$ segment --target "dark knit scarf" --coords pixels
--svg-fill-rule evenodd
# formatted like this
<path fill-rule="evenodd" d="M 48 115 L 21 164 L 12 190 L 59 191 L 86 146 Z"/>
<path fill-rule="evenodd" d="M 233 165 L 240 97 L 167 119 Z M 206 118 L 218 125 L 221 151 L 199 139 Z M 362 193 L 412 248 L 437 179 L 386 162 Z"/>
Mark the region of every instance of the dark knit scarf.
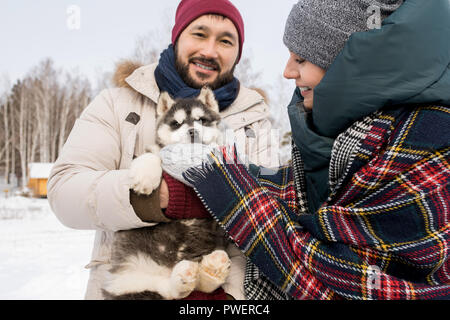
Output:
<path fill-rule="evenodd" d="M 331 156 L 331 152 L 335 139 L 322 136 L 316 133 L 312 125 L 311 113 L 306 112 L 303 105 L 303 97 L 301 96 L 299 88 L 296 88 L 292 99 L 288 107 L 288 112 L 292 130 L 292 138 L 302 157 L 304 168 L 304 175 L 307 193 L 306 194 L 308 206 L 311 213 L 316 212 L 325 201 L 330 193 L 329 179 L 329 168 Z"/>
<path fill-rule="evenodd" d="M 186 85 L 177 71 L 175 64 L 175 54 L 173 45 L 169 45 L 169 47 L 161 53 L 159 63 L 154 73 L 157 84 L 161 92 L 167 91 L 173 98 L 190 98 L 198 96 L 200 92 L 200 89 L 195 89 Z M 219 104 L 219 110 L 223 111 L 233 103 L 238 96 L 240 85 L 239 81 L 234 77 L 231 82 L 213 91 L 215 95 L 215 97 Z"/>

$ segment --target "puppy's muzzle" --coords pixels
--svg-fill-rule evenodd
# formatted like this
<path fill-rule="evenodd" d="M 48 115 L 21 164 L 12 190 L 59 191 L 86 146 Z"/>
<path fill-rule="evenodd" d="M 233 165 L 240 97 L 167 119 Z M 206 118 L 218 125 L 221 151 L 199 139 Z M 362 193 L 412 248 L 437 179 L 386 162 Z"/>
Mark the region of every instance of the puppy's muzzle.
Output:
<path fill-rule="evenodd" d="M 196 143 L 200 142 L 200 135 L 198 130 L 194 129 L 189 129 L 188 132 L 189 138 L 190 136 L 191 143 Z"/>

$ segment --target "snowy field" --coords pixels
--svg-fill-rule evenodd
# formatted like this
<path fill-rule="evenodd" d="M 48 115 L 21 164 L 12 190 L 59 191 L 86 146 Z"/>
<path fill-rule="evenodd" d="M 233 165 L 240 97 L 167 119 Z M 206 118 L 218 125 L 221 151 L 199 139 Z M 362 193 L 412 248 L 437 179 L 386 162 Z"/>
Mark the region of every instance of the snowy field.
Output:
<path fill-rule="evenodd" d="M 83 299 L 89 273 L 89 271 L 83 267 L 89 263 L 94 236 L 94 231 L 84 231 L 74 230 L 64 227 L 53 214 L 46 199 L 35 199 L 19 197 L 13 197 L 5 198 L 0 195 L 0 299 L 5 300 L 21 299 L 28 300 L 39 300 L 43 299 L 58 300 L 76 300 Z"/>

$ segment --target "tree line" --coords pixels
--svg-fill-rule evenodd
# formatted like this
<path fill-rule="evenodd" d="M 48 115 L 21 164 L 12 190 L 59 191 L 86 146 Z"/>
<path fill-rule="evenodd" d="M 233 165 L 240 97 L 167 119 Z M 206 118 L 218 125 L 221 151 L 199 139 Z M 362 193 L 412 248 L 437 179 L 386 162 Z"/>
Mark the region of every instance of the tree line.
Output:
<path fill-rule="evenodd" d="M 22 79 L 18 80 L 9 90 L 0 95 L 0 162 L 0 176 L 4 177 L 5 183 L 9 184 L 14 176 L 18 178 L 20 186 L 26 186 L 28 178 L 27 171 L 28 164 L 34 162 L 54 162 L 63 146 L 74 124 L 76 119 L 92 99 L 93 91 L 90 83 L 86 78 L 56 69 L 51 59 L 44 59 L 33 70 Z"/>

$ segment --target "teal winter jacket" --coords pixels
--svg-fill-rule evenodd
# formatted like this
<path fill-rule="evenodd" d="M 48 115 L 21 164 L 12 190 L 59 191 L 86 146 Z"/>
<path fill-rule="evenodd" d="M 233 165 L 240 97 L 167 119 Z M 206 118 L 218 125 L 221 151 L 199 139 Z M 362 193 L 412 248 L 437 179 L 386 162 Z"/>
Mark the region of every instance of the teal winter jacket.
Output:
<path fill-rule="evenodd" d="M 306 113 L 297 105 L 303 99 L 297 89 L 288 108 L 294 141 L 303 157 L 310 212 L 315 212 L 326 199 L 329 193 L 328 171 L 334 139 L 356 121 L 386 107 L 413 108 L 419 104 L 427 104 L 450 105 L 450 1 L 446 0 L 425 1 L 421 0 L 406 0 L 404 4 L 383 22 L 381 28 L 352 34 L 341 52 L 327 71 L 321 82 L 314 90 L 314 106 L 311 114 Z"/>

